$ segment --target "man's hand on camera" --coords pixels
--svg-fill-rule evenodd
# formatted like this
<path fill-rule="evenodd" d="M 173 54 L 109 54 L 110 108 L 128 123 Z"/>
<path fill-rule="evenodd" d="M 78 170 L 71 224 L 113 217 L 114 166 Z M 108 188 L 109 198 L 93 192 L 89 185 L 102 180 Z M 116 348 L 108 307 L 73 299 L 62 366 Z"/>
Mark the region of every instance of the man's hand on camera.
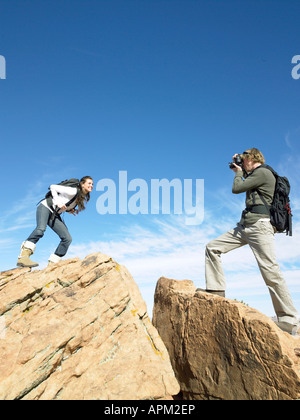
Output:
<path fill-rule="evenodd" d="M 232 169 L 236 174 L 237 172 L 238 171 L 243 171 L 243 169 L 239 166 L 234 163 L 233 162 L 234 167 Z"/>
<path fill-rule="evenodd" d="M 234 163 L 235 158 L 239 155 L 237 154 L 235 154 L 232 159 L 233 159 L 233 163 L 234 167 L 230 169 L 232 169 L 235 173 L 238 171 L 243 171 L 243 169 L 239 166 Z"/>

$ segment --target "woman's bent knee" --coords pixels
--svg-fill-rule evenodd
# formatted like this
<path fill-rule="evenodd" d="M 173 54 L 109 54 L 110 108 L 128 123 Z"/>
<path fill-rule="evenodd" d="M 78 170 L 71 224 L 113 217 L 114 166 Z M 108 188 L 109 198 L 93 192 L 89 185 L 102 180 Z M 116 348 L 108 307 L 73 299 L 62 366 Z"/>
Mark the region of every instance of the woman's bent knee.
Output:
<path fill-rule="evenodd" d="M 69 235 L 70 236 L 66 236 L 63 240 L 64 243 L 68 246 L 70 246 L 72 242 L 72 237 Z"/>
<path fill-rule="evenodd" d="M 32 233 L 30 237 L 33 237 L 37 239 L 41 239 L 44 236 L 46 229 L 38 227 L 37 227 L 33 233 Z"/>

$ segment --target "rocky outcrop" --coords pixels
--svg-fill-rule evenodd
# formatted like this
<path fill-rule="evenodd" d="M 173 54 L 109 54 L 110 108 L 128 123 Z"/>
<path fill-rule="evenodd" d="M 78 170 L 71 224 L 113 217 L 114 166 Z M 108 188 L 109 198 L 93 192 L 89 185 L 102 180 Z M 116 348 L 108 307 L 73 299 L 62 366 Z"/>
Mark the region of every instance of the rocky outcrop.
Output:
<path fill-rule="evenodd" d="M 205 293 L 197 292 L 192 281 L 178 281 L 162 278 L 158 282 L 156 289 L 153 322 L 167 347 L 176 376 L 180 384 L 183 398 L 205 400 L 213 399 L 222 400 L 293 400 L 300 398 L 300 340 L 281 331 L 272 320 L 255 310 L 235 301 Z"/>
<path fill-rule="evenodd" d="M 0 277 L 0 344 L 0 400 L 22 399 L 27 400 L 40 400 L 143 399 L 168 399 L 179 392 L 179 385 L 174 375 L 166 348 L 149 319 L 146 306 L 134 281 L 125 267 L 119 265 L 109 257 L 101 254 L 93 254 L 82 261 L 78 259 L 66 260 L 40 271 L 31 272 L 27 269 L 19 269 L 4 273 Z"/>

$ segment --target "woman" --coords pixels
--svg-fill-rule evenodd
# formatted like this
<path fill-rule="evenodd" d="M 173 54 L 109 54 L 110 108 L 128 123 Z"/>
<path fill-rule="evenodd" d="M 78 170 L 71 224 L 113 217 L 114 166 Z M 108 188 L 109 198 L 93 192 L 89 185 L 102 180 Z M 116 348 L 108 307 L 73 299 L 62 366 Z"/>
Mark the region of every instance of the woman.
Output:
<path fill-rule="evenodd" d="M 50 192 L 37 208 L 37 227 L 28 238 L 21 246 L 21 253 L 18 259 L 17 266 L 22 267 L 36 267 L 40 264 L 31 261 L 29 257 L 34 253 L 36 247 L 36 243 L 43 237 L 48 225 L 60 237 L 61 241 L 57 249 L 49 258 L 49 264 L 59 262 L 63 256 L 65 256 L 72 241 L 72 238 L 65 224 L 61 219 L 60 215 L 65 212 L 69 212 L 75 216 L 81 211 L 85 210 L 85 205 L 90 199 L 90 194 L 93 189 L 93 179 L 87 176 L 71 186 L 61 185 L 50 185 Z"/>

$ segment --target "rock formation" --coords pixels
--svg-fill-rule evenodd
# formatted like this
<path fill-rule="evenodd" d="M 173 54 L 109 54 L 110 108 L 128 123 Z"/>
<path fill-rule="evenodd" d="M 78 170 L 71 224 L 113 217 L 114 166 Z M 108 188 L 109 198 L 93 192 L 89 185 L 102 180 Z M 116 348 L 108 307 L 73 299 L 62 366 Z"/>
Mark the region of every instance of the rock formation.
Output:
<path fill-rule="evenodd" d="M 149 319 L 146 306 L 135 283 L 126 268 L 119 265 L 109 257 L 101 254 L 94 254 L 82 260 L 77 259 L 67 260 L 48 267 L 44 271 L 31 271 L 27 269 L 19 269 L 4 273 L 0 277 L 0 344 L 0 400 L 22 399 L 27 400 L 51 400 L 132 399 L 168 399 L 179 392 L 180 388 L 174 375 L 166 348 Z"/>
<path fill-rule="evenodd" d="M 198 292 L 191 281 L 178 281 L 162 278 L 158 281 L 155 298 L 153 322 L 167 347 L 174 370 L 181 387 L 183 398 L 205 400 L 213 399 L 220 400 L 293 400 L 300 398 L 300 340 L 281 331 L 272 320 L 255 310 L 235 301 L 205 293 Z"/>

